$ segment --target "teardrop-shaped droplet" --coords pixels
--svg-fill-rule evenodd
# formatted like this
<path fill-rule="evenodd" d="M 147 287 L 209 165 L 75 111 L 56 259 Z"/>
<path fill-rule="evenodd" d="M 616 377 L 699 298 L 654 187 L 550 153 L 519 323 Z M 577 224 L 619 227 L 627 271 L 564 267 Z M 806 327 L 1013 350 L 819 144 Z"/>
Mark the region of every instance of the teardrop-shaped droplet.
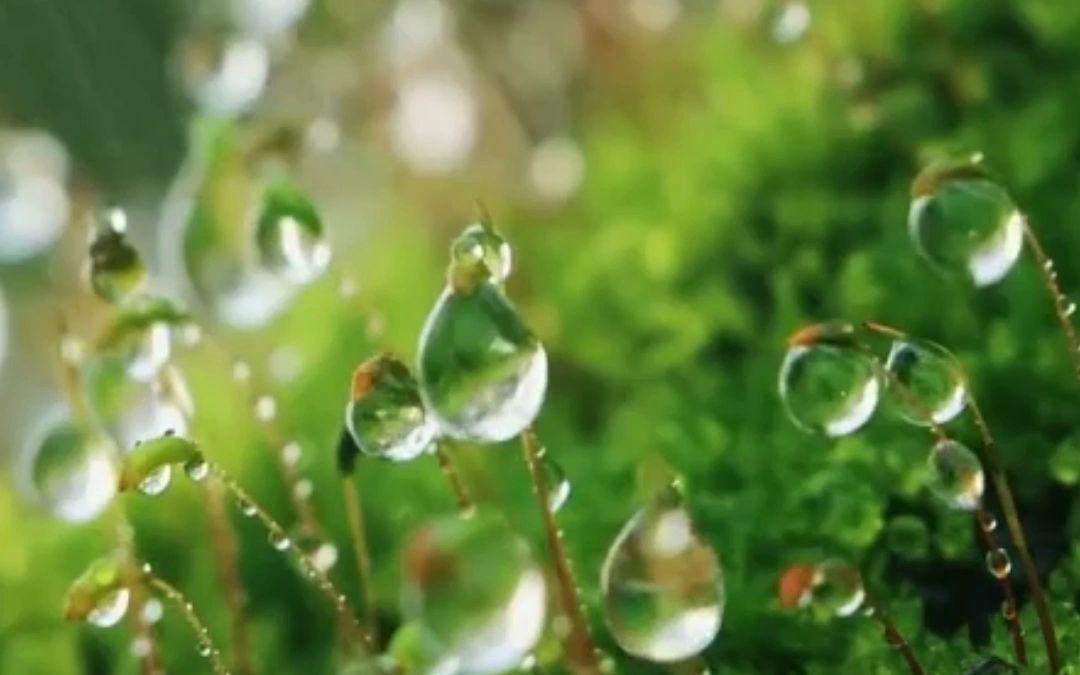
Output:
<path fill-rule="evenodd" d="M 126 238 L 127 222 L 126 212 L 117 207 L 110 207 L 98 212 L 92 225 L 92 237 L 89 248 L 89 281 L 94 292 L 105 301 L 116 304 L 121 303 L 136 293 L 145 283 L 147 276 L 139 254 Z"/>
<path fill-rule="evenodd" d="M 958 510 L 973 511 L 979 507 L 984 490 L 985 478 L 981 463 L 976 455 L 964 445 L 952 440 L 938 441 L 932 450 L 928 461 L 930 473 L 928 485 L 931 491 L 949 507 Z"/>
<path fill-rule="evenodd" d="M 480 511 L 470 518 L 451 517 L 433 522 L 413 535 L 406 549 L 404 574 L 403 607 L 406 617 L 419 623 L 438 663 L 456 664 L 456 671 L 480 675 L 501 673 L 513 668 L 534 648 L 543 630 L 546 605 L 545 577 L 523 541 L 510 532 L 499 518 Z"/>
<path fill-rule="evenodd" d="M 949 351 L 940 345 L 924 340 L 905 338 L 893 342 L 885 365 L 896 381 L 887 383 L 893 388 L 903 387 L 902 391 L 897 391 L 895 398 L 901 416 L 910 423 L 927 426 L 931 423 L 944 424 L 962 412 L 966 404 L 967 389 L 964 374 L 959 363 Z"/>
<path fill-rule="evenodd" d="M 87 432 L 57 410 L 42 417 L 35 432 L 31 433 L 26 448 L 31 486 L 37 501 L 53 516 L 69 522 L 85 522 L 93 519 L 103 512 L 115 495 L 118 478 L 118 468 L 114 459 L 115 449 L 107 439 Z"/>
<path fill-rule="evenodd" d="M 425 411 L 418 384 L 406 364 L 392 355 L 380 354 L 360 365 L 353 373 L 351 399 L 346 408 L 346 428 L 357 450 L 369 456 L 398 462 L 412 460 L 425 452 L 435 439 L 437 429 Z M 339 457 L 343 470 L 350 470 L 356 456 L 348 456 L 347 448 L 341 450 L 346 455 Z"/>
<path fill-rule="evenodd" d="M 636 513 L 623 528 L 609 549 L 601 571 L 601 587 L 604 615 L 613 636 L 622 649 L 635 656 L 655 662 L 671 662 L 683 660 L 700 653 L 712 642 L 720 630 L 725 604 L 725 590 L 722 570 L 717 555 L 702 539 L 674 491 L 666 491 L 648 506 Z"/>
<path fill-rule="evenodd" d="M 106 557 L 93 561 L 81 575 L 73 582 L 68 590 L 65 602 L 65 617 L 71 621 L 86 621 L 96 626 L 106 628 L 116 625 L 126 614 L 130 600 L 130 592 L 124 583 L 123 564 L 118 558 Z"/>
<path fill-rule="evenodd" d="M 499 288 L 489 281 L 482 281 L 467 291 L 445 290 L 426 321 L 420 340 L 419 376 L 423 398 L 443 432 L 453 437 L 478 442 L 497 442 L 507 440 L 521 433 L 535 419 L 543 403 L 547 381 L 547 358 L 543 347 Z"/>
<path fill-rule="evenodd" d="M 184 469 L 185 473 L 191 480 L 198 481 L 204 480 L 210 474 L 210 464 L 201 457 L 196 459 L 190 460 L 184 464 Z"/>
<path fill-rule="evenodd" d="M 147 496 L 157 496 L 164 492 L 168 487 L 171 482 L 172 474 L 172 467 L 169 465 L 164 465 L 155 469 L 143 478 L 136 487 L 139 492 Z"/>
<path fill-rule="evenodd" d="M 833 437 L 854 433 L 870 420 L 879 404 L 880 386 L 876 363 L 858 348 L 853 339 L 853 328 L 848 324 L 830 323 L 811 326 L 802 329 L 788 340 L 789 347 L 781 367 L 779 377 L 779 393 L 789 417 L 799 428 Z"/>
<path fill-rule="evenodd" d="M 155 381 L 148 382 L 132 378 L 122 358 L 95 358 L 87 367 L 82 378 L 87 399 L 96 420 L 122 449 L 128 449 L 143 441 L 161 436 L 170 430 L 179 435 L 186 434 L 193 404 L 183 376 L 174 368 L 166 366 Z"/>
<path fill-rule="evenodd" d="M 512 269 L 512 251 L 506 239 L 488 223 L 476 223 L 467 227 L 454 241 L 451 247 L 451 265 L 459 268 L 459 273 L 475 270 L 474 276 L 486 278 L 497 284 L 502 283 L 508 278 Z"/>
<path fill-rule="evenodd" d="M 908 220 L 909 231 L 915 243 L 923 255 L 942 269 L 965 277 L 978 287 L 994 284 L 1006 276 L 1018 260 L 1024 241 L 1024 220 L 1008 192 L 992 179 L 980 163 L 968 160 L 953 160 L 930 165 L 917 176 L 912 185 L 912 199 Z"/>
<path fill-rule="evenodd" d="M 991 575 L 999 579 L 1006 578 L 1011 571 L 1012 567 L 1010 556 L 1004 548 L 997 548 L 987 552 L 985 560 L 987 568 Z"/>
<path fill-rule="evenodd" d="M 263 268 L 296 284 L 307 284 L 319 277 L 329 265 L 332 250 L 324 237 L 322 221 L 313 203 L 290 181 L 276 180 L 264 188 L 260 210 L 256 223 L 255 235 L 260 264 Z"/>
<path fill-rule="evenodd" d="M 566 502 L 571 492 L 571 484 L 564 470 L 545 450 L 540 454 L 540 468 L 543 473 L 544 484 L 547 492 L 547 501 L 548 509 L 553 512 L 559 511 Z"/>

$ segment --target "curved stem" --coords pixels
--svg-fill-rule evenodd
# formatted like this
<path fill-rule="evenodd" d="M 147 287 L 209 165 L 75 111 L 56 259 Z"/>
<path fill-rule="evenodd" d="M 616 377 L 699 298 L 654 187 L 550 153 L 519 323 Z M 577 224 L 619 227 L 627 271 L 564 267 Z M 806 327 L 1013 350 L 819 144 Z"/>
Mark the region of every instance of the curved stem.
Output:
<path fill-rule="evenodd" d="M 570 667 L 576 672 L 598 675 L 601 671 L 595 645 L 589 630 L 570 563 L 562 541 L 562 537 L 549 506 L 548 489 L 539 460 L 540 444 L 533 430 L 529 427 L 521 435 L 521 439 L 524 457 L 530 476 L 534 495 L 541 513 L 547 541 L 554 564 L 562 609 L 569 622 L 569 632 L 566 637 L 566 650 Z"/>
<path fill-rule="evenodd" d="M 1044 286 L 1049 294 L 1054 307 L 1055 314 L 1063 333 L 1073 364 L 1075 378 L 1080 382 L 1080 341 L 1070 318 L 1076 307 L 1070 303 L 1062 292 L 1058 283 L 1053 261 L 1042 247 L 1034 232 L 1025 219 L 1023 225 L 1024 236 L 1042 275 Z"/>
<path fill-rule="evenodd" d="M 868 597 L 866 606 L 870 615 L 882 628 L 887 643 L 897 649 L 900 653 L 912 675 L 926 675 L 926 672 L 906 639 L 892 620 L 880 605 L 876 603 L 873 599 Z"/>
<path fill-rule="evenodd" d="M 200 653 L 210 660 L 215 675 L 230 675 L 221 658 L 220 651 L 214 646 L 207 627 L 195 611 L 193 606 L 181 592 L 173 586 L 144 568 L 143 576 L 148 584 L 160 592 L 179 609 L 196 636 Z"/>
<path fill-rule="evenodd" d="M 343 476 L 343 488 L 346 504 L 346 510 L 364 605 L 366 630 L 365 638 L 369 645 L 378 645 L 377 604 L 371 569 L 371 562 L 368 546 L 358 480 L 354 474 L 351 479 Z"/>
<path fill-rule="evenodd" d="M 346 596 L 338 589 L 330 578 L 301 551 L 293 546 L 285 529 L 274 519 L 234 480 L 215 464 L 211 464 L 212 471 L 239 503 L 244 514 L 254 516 L 266 530 L 272 541 L 279 544 L 275 547 L 290 551 L 292 556 L 305 575 L 309 577 L 332 604 L 343 626 L 348 628 L 350 634 L 346 636 L 350 644 L 354 643 L 357 636 L 363 636 L 364 632 L 349 605 Z"/>
<path fill-rule="evenodd" d="M 445 445 L 446 441 L 441 438 L 435 440 L 435 455 L 442 473 L 450 485 L 462 514 L 467 515 L 472 513 L 474 505 L 470 495 L 461 478 Z"/>
<path fill-rule="evenodd" d="M 1011 490 L 998 455 L 997 448 L 986 421 L 974 397 L 968 393 L 967 398 L 969 410 L 982 441 L 984 463 L 994 484 L 1005 520 L 1017 551 L 1031 590 L 1032 597 L 1047 651 L 1047 659 L 1050 672 L 1054 675 L 1060 668 L 1060 662 L 1055 629 L 1043 586 L 1036 566 L 1030 552 Z"/>
<path fill-rule="evenodd" d="M 1014 653 L 1019 664 L 1027 666 L 1027 651 L 1022 629 L 1019 620 L 1016 599 L 1008 575 L 1000 577 L 993 575 L 999 581 L 1004 597 L 1003 613 L 1010 631 Z M 975 515 L 976 522 L 985 548 L 988 554 L 998 550 L 999 546 L 994 533 L 995 522 L 992 515 L 980 506 Z"/>

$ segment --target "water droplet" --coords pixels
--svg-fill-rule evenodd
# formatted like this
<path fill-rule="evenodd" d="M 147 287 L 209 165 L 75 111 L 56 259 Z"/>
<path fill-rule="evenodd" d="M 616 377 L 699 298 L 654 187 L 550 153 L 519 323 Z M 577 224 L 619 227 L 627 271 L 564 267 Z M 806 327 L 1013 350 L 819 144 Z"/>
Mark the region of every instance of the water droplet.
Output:
<path fill-rule="evenodd" d="M 207 658 L 212 655 L 213 649 L 210 643 L 206 642 L 200 642 L 197 646 L 197 651 L 198 655 L 202 657 Z"/>
<path fill-rule="evenodd" d="M 144 658 L 151 653 L 153 646 L 151 641 L 148 637 L 140 636 L 131 641 L 130 648 L 130 653 L 136 658 Z"/>
<path fill-rule="evenodd" d="M 561 466 L 544 451 L 540 457 L 540 468 L 543 473 L 544 483 L 547 490 L 547 500 L 549 511 L 558 512 L 566 502 L 571 492 L 571 484 Z"/>
<path fill-rule="evenodd" d="M 212 116 L 231 117 L 244 112 L 260 97 L 268 78 L 270 63 L 269 50 L 258 40 L 230 35 L 220 31 L 205 30 L 187 35 L 181 44 L 178 62 L 183 80 L 189 93 L 200 109 Z"/>
<path fill-rule="evenodd" d="M 675 490 L 666 490 L 649 505 L 636 513 L 623 528 L 609 549 L 601 571 L 601 587 L 604 615 L 613 636 L 622 649 L 635 656 L 655 662 L 672 662 L 686 659 L 699 653 L 713 641 L 721 627 L 725 602 L 723 575 L 716 553 L 701 539 Z"/>
<path fill-rule="evenodd" d="M 235 382 L 240 383 L 247 383 L 250 379 L 252 374 L 250 366 L 244 361 L 237 361 L 233 364 L 232 371 L 232 376 Z"/>
<path fill-rule="evenodd" d="M 406 548 L 404 577 L 403 608 L 407 618 L 420 622 L 431 640 L 439 662 L 455 662 L 462 673 L 493 674 L 513 669 L 533 649 L 543 632 L 546 598 L 544 575 L 521 540 L 510 532 L 498 517 L 479 511 L 473 518 L 448 517 L 430 524 L 414 534 Z"/>
<path fill-rule="evenodd" d="M 1063 310 L 1065 316 L 1068 317 L 1072 316 L 1076 311 L 1077 307 L 1076 302 L 1068 301 Z"/>
<path fill-rule="evenodd" d="M 505 282 L 512 270 L 512 250 L 506 239 L 486 221 L 468 226 L 453 242 L 451 248 L 451 265 L 459 269 L 459 273 L 469 274 L 475 278 L 479 275 L 497 284 Z"/>
<path fill-rule="evenodd" d="M 147 575 L 152 574 L 153 570 L 152 565 L 148 562 L 143 562 L 140 568 L 143 574 Z"/>
<path fill-rule="evenodd" d="M 427 319 L 420 339 L 419 378 L 426 407 L 434 414 L 442 431 L 453 437 L 476 442 L 501 442 L 520 434 L 535 418 L 543 403 L 547 381 L 547 356 L 542 346 L 498 287 L 487 280 L 466 291 L 445 290 Z"/>
<path fill-rule="evenodd" d="M 325 573 L 332 569 L 338 560 L 339 554 L 337 547 L 333 543 L 327 542 L 321 542 L 310 555 L 310 560 L 313 566 L 321 572 Z"/>
<path fill-rule="evenodd" d="M 789 339 L 789 347 L 781 367 L 779 377 L 779 394 L 789 417 L 799 428 L 831 437 L 843 436 L 855 432 L 870 420 L 879 402 L 880 386 L 877 368 L 871 358 L 858 349 L 853 337 L 853 328 L 848 324 L 835 323 L 811 326 L 802 329 Z"/>
<path fill-rule="evenodd" d="M 282 461 L 289 466 L 297 466 L 302 455 L 302 449 L 298 442 L 293 441 L 286 444 L 282 449 Z"/>
<path fill-rule="evenodd" d="M 992 532 L 996 530 L 998 522 L 994 515 L 987 511 L 983 510 L 979 510 L 977 513 L 977 518 L 981 529 L 986 532 Z"/>
<path fill-rule="evenodd" d="M 302 500 L 306 500 L 310 498 L 314 490 L 314 486 L 311 480 L 306 479 L 302 479 L 293 484 L 293 493 L 296 498 Z"/>
<path fill-rule="evenodd" d="M 86 432 L 57 410 L 43 416 L 36 430 L 30 434 L 26 449 L 30 480 L 35 497 L 42 507 L 56 517 L 69 522 L 85 522 L 93 519 L 103 512 L 114 497 L 118 480 L 118 468 L 113 460 L 114 448 L 106 439 Z"/>
<path fill-rule="evenodd" d="M 977 456 L 965 446 L 953 440 L 944 440 L 937 443 L 931 451 L 928 463 L 930 472 L 929 489 L 950 508 L 968 511 L 976 510 L 981 503 L 985 481 L 983 469 Z"/>
<path fill-rule="evenodd" d="M 255 233 L 260 265 L 265 269 L 295 284 L 307 284 L 319 277 L 325 270 L 330 262 L 331 250 L 323 235 L 323 224 L 314 205 L 292 182 L 279 179 L 266 186 L 263 191 L 261 209 L 256 225 Z"/>
<path fill-rule="evenodd" d="M 346 427 L 357 450 L 371 456 L 398 462 L 412 460 L 425 452 L 435 439 L 436 429 L 425 411 L 418 384 L 405 364 L 391 354 L 381 354 L 360 365 L 353 373 L 351 399 L 346 408 Z M 343 450 L 344 456 L 339 457 L 339 465 L 345 470 L 351 470 L 355 457 L 348 454 L 353 451 L 351 445 Z"/>
<path fill-rule="evenodd" d="M 150 472 L 137 486 L 137 490 L 143 494 L 149 496 L 156 496 L 165 491 L 171 482 L 172 474 L 172 467 L 169 465 L 163 465 Z"/>
<path fill-rule="evenodd" d="M 190 349 L 197 347 L 201 343 L 203 335 L 202 330 L 199 325 L 192 322 L 190 322 L 182 326 L 180 332 L 181 340 L 184 346 Z"/>
<path fill-rule="evenodd" d="M 354 297 L 358 291 L 358 284 L 354 278 L 348 276 L 344 276 L 339 280 L 338 291 L 341 298 L 346 299 Z"/>
<path fill-rule="evenodd" d="M 797 606 L 808 607 L 815 613 L 825 618 L 851 616 L 864 607 L 866 597 L 861 575 L 857 567 L 845 561 L 837 559 L 829 559 L 815 566 L 807 565 L 797 565 L 788 569 L 781 581 L 781 600 L 789 607 Z"/>
<path fill-rule="evenodd" d="M 985 560 L 988 571 L 997 578 L 1002 579 L 1007 577 L 1011 571 L 1012 567 L 1011 560 L 1007 552 L 1001 548 L 997 548 L 987 552 Z"/>
<path fill-rule="evenodd" d="M 151 597 L 147 599 L 142 608 L 142 617 L 145 622 L 149 624 L 154 624 L 160 621 L 164 613 L 164 608 L 162 602 L 156 598 Z"/>
<path fill-rule="evenodd" d="M 910 423 L 927 426 L 931 423 L 944 424 L 962 412 L 966 404 L 967 386 L 961 366 L 950 352 L 938 344 L 923 340 L 904 338 L 893 342 L 885 366 L 895 378 L 895 382 L 886 382 L 891 389 L 904 388 L 894 392 L 894 399 L 901 417 Z"/>
<path fill-rule="evenodd" d="M 149 382 L 157 378 L 162 369 L 168 362 L 172 352 L 171 339 L 171 329 L 187 321 L 187 312 L 166 298 L 141 295 L 121 306 L 97 341 L 95 347 L 100 355 L 124 360 L 130 377 Z"/>
<path fill-rule="evenodd" d="M 255 407 L 255 415 L 258 421 L 266 423 L 272 421 L 276 418 L 277 412 L 277 403 L 275 398 L 270 395 L 262 395 L 256 400 Z"/>
<path fill-rule="evenodd" d="M 88 274 L 91 287 L 100 298 L 114 304 L 119 304 L 131 297 L 142 288 L 147 278 L 146 271 L 138 253 L 126 238 L 127 217 L 125 212 L 116 206 L 101 210 L 96 215 L 89 250 L 89 265 Z"/>
<path fill-rule="evenodd" d="M 107 628 L 116 625 L 126 614 L 130 599 L 130 591 L 126 588 L 119 588 L 102 596 L 94 607 L 86 616 L 87 621 L 96 627 Z"/>
<path fill-rule="evenodd" d="M 258 512 L 257 507 L 251 502 L 245 499 L 237 500 L 242 515 L 249 518 L 256 516 Z"/>
<path fill-rule="evenodd" d="M 273 548 L 279 551 L 284 551 L 289 549 L 292 545 L 292 541 L 284 533 L 275 530 L 270 533 L 268 538 L 269 542 Z"/>
<path fill-rule="evenodd" d="M 210 466 L 208 462 L 201 458 L 197 458 L 189 461 L 184 464 L 184 471 L 191 480 L 198 481 L 204 480 L 210 474 Z"/>
<path fill-rule="evenodd" d="M 991 285 L 1005 277 L 1018 260 L 1023 244 L 1024 220 L 1011 197 L 1004 188 L 992 179 L 981 165 L 967 160 L 954 160 L 932 164 L 921 172 L 914 180 L 908 222 L 910 234 L 923 255 L 941 268 L 960 274 L 979 287 Z"/>
<path fill-rule="evenodd" d="M 95 419 L 120 448 L 128 449 L 143 441 L 161 436 L 169 429 L 182 435 L 187 431 L 189 418 L 193 411 L 190 393 L 182 376 L 176 369 L 166 366 L 155 380 L 148 382 L 132 378 L 123 359 L 112 356 L 92 359 L 86 366 L 82 380 L 84 393 Z"/>

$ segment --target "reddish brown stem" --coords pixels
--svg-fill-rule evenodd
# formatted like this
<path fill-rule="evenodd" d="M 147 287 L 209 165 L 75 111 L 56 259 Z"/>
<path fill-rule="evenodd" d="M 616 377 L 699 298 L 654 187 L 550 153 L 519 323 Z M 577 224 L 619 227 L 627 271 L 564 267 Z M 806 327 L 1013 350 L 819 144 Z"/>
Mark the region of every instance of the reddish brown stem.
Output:
<path fill-rule="evenodd" d="M 206 495 L 206 507 L 208 512 L 216 570 L 229 615 L 232 650 L 232 665 L 236 675 L 249 675 L 253 672 L 250 657 L 250 643 L 247 622 L 245 616 L 246 597 L 239 574 L 236 538 L 229 523 L 223 486 L 215 479 L 207 482 Z"/>
<path fill-rule="evenodd" d="M 1075 378 L 1080 382 L 1080 340 L 1070 318 L 1071 314 L 1075 311 L 1075 307 L 1070 308 L 1069 302 L 1061 290 L 1057 280 L 1057 276 L 1052 259 L 1046 254 L 1034 232 L 1025 220 L 1023 227 L 1024 236 L 1036 262 L 1043 279 L 1043 284 L 1050 296 L 1053 304 L 1055 315 L 1064 335 L 1073 365 Z"/>
<path fill-rule="evenodd" d="M 570 629 L 565 639 L 569 666 L 576 672 L 592 675 L 599 675 L 601 671 L 596 649 L 583 612 L 574 575 L 553 514 L 549 507 L 548 496 L 549 492 L 539 460 L 540 444 L 532 429 L 526 429 L 521 436 L 524 457 L 530 476 L 534 494 L 541 514 L 548 545 L 553 561 L 562 609 L 569 622 Z"/>
<path fill-rule="evenodd" d="M 369 646 L 375 647 L 378 643 L 377 610 L 377 602 L 372 577 L 371 559 L 367 543 L 366 530 L 358 481 L 355 475 L 351 478 L 343 476 L 343 488 L 346 504 L 346 511 L 361 590 L 365 617 L 365 639 Z"/>
<path fill-rule="evenodd" d="M 926 675 L 926 672 L 906 639 L 899 629 L 885 611 L 871 599 L 867 599 L 867 606 L 870 615 L 882 628 L 887 643 L 899 651 L 912 675 Z"/>
<path fill-rule="evenodd" d="M 998 580 L 1004 597 L 1003 612 L 1011 635 L 1014 652 L 1019 664 L 1027 666 L 1027 651 L 1022 628 L 1019 621 L 1016 599 L 1008 575 L 998 577 L 995 573 L 994 577 Z M 982 541 L 988 554 L 1000 548 L 994 532 L 994 517 L 981 506 L 976 512 L 975 517 Z"/>
<path fill-rule="evenodd" d="M 451 487 L 460 510 L 464 514 L 470 514 L 474 507 L 473 502 L 468 490 L 464 484 L 445 445 L 446 441 L 440 438 L 435 441 L 435 455 L 442 473 Z"/>

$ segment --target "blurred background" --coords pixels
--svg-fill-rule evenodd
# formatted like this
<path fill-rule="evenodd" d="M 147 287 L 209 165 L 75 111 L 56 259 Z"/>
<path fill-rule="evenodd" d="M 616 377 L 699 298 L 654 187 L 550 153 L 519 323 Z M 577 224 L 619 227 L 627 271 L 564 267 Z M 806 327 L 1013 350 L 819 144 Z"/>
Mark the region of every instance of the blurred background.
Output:
<path fill-rule="evenodd" d="M 713 673 L 899 673 L 899 662 L 870 620 L 822 621 L 781 610 L 774 597 L 778 575 L 792 562 L 840 556 L 857 562 L 932 670 L 958 672 L 988 654 L 1009 653 L 994 580 L 985 573 L 971 519 L 936 508 L 922 485 L 928 437 L 884 417 L 861 434 L 835 443 L 804 435 L 786 420 L 775 391 L 786 336 L 803 323 L 826 318 L 879 319 L 941 342 L 959 354 L 998 436 L 1038 564 L 1047 574 L 1066 654 L 1076 655 L 1080 450 L 1071 364 L 1034 264 L 978 294 L 934 273 L 916 254 L 906 229 L 909 183 L 922 164 L 943 154 L 982 151 L 1055 257 L 1065 292 L 1080 292 L 1080 124 L 1080 3 L 1002 0 L 386 0 L 0 0 L 0 541 L 0 674 L 138 673 L 129 633 L 64 623 L 62 603 L 69 581 L 111 547 L 108 519 L 87 516 L 101 494 L 59 507 L 43 489 L 34 465 L 44 428 L 72 412 L 64 362 L 86 358 L 114 310 L 88 290 L 85 268 L 90 213 L 119 204 L 156 290 L 187 306 L 200 328 L 175 329 L 169 356 L 179 384 L 121 388 L 100 420 L 113 435 L 186 417 L 206 450 L 290 528 L 307 503 L 341 553 L 331 572 L 358 603 L 335 455 L 353 366 L 382 347 L 413 358 L 420 328 L 443 285 L 449 241 L 485 209 L 513 244 L 515 266 L 507 290 L 550 353 L 550 387 L 538 427 L 550 455 L 567 474 L 572 494 L 559 515 L 597 640 L 620 672 L 666 672 L 620 653 L 599 615 L 599 569 L 608 545 L 642 499 L 633 487 L 640 464 L 659 461 L 685 477 L 691 512 L 724 565 L 728 598 L 723 630 L 703 658 Z M 333 614 L 252 523 L 233 515 L 257 673 L 335 673 Z M 197 486 L 178 481 L 165 495 L 118 497 L 134 524 L 140 553 L 196 602 L 218 640 L 226 643 L 228 618 L 214 570 L 210 528 Z M 434 461 L 372 465 L 360 474 L 384 634 L 399 625 L 400 547 L 416 525 L 456 507 Z M 313 200 L 326 231 L 319 273 L 270 274 L 253 261 L 248 235 L 259 179 L 285 174 Z M 543 533 L 517 446 L 455 448 L 455 459 L 478 500 L 500 510 L 543 553 Z M 166 616 L 161 629 L 164 660 L 171 672 L 206 672 L 179 618 Z M 1032 612 L 1024 609 L 1030 648 L 1039 648 Z"/>

